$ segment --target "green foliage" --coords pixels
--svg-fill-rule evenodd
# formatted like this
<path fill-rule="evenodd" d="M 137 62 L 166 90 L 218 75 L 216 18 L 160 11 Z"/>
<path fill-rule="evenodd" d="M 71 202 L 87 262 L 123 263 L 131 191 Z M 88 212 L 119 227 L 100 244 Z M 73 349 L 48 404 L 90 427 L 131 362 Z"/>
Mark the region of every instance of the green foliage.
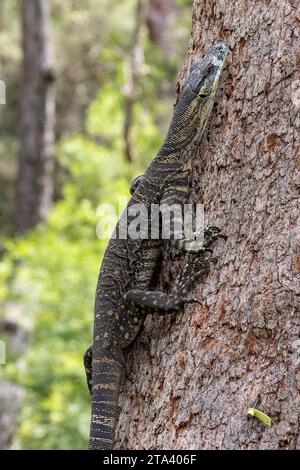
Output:
<path fill-rule="evenodd" d="M 21 424 L 18 436 L 18 446 L 27 449 L 44 449 L 85 448 L 88 434 L 89 418 L 89 396 L 85 380 L 82 357 L 92 338 L 91 334 L 95 286 L 101 258 L 107 241 L 96 238 L 96 226 L 98 222 L 96 211 L 99 204 L 108 202 L 117 206 L 119 195 L 128 198 L 128 180 L 124 176 L 128 171 L 119 150 L 99 145 L 81 135 L 75 135 L 59 143 L 58 153 L 60 162 L 67 171 L 64 184 L 62 200 L 56 204 L 52 211 L 46 227 L 40 227 L 24 238 L 5 242 L 6 255 L 0 264 L 1 300 L 5 306 L 7 299 L 22 304 L 26 311 L 27 323 L 25 327 L 33 328 L 32 340 L 28 353 L 14 363 L 12 351 L 8 353 L 8 364 L 5 368 L 6 377 L 24 386 L 27 392 L 25 405 L 20 418 Z M 95 113 L 95 104 L 91 104 L 91 115 Z"/>
<path fill-rule="evenodd" d="M 87 114 L 87 128 L 95 126 L 93 133 L 101 135 L 106 140 L 115 136 L 111 144 L 99 145 L 93 140 L 78 134 L 62 141 L 58 147 L 59 161 L 66 171 L 62 199 L 54 206 L 46 227 L 40 227 L 24 238 L 6 241 L 7 254 L 0 263 L 1 299 L 4 304 L 9 299 L 22 304 L 26 311 L 27 323 L 24 327 L 33 329 L 29 351 L 15 362 L 13 351 L 9 351 L 5 374 L 7 378 L 24 386 L 27 392 L 25 405 L 20 418 L 21 423 L 17 443 L 20 448 L 31 449 L 44 449 L 85 448 L 88 434 L 89 418 L 89 396 L 85 381 L 82 357 L 92 338 L 91 332 L 95 286 L 101 258 L 107 242 L 96 238 L 96 226 L 99 221 L 96 214 L 98 204 L 113 204 L 117 211 L 119 198 L 128 199 L 128 183 L 129 167 L 124 161 L 118 127 L 113 129 L 108 118 L 107 126 L 101 127 L 99 117 L 112 103 L 115 107 L 115 113 L 107 113 L 113 121 L 117 115 L 122 121 L 122 101 L 119 95 L 113 96 L 112 89 L 102 89 L 101 94 L 91 106 Z M 137 136 L 136 141 L 139 148 L 146 148 L 149 156 L 157 150 L 152 145 L 160 139 L 150 117 L 145 117 L 143 125 L 144 142 Z"/>
<path fill-rule="evenodd" d="M 53 4 L 54 29 L 57 45 L 57 55 L 59 75 L 58 128 L 64 130 L 57 145 L 57 156 L 61 169 L 62 197 L 54 206 L 46 226 L 39 227 L 25 237 L 18 239 L 6 239 L 4 245 L 6 253 L 0 261 L 0 316 L 5 315 L 9 302 L 21 307 L 14 319 L 29 333 L 31 340 L 26 352 L 22 354 L 15 352 L 12 344 L 8 343 L 8 364 L 0 370 L 4 377 L 23 386 L 26 391 L 26 398 L 20 417 L 20 426 L 15 446 L 24 449 L 86 449 L 89 426 L 90 401 L 85 379 L 82 358 L 85 349 L 91 344 L 94 296 L 98 271 L 107 241 L 96 238 L 96 229 L 99 219 L 96 208 L 101 204 L 112 204 L 118 211 L 120 197 L 126 202 L 130 179 L 142 172 L 159 147 L 171 113 L 174 88 L 179 62 L 165 57 L 163 53 L 148 40 L 145 41 L 145 65 L 138 99 L 134 106 L 134 122 L 132 132 L 135 161 L 131 166 L 125 161 L 122 136 L 124 117 L 124 65 L 132 46 L 134 0 L 104 0 L 99 7 L 99 0 L 67 0 L 63 2 L 55 0 Z M 180 42 L 178 49 L 182 57 L 186 47 L 182 39 L 189 31 L 190 0 L 176 0 L 177 8 L 186 15 L 177 19 Z M 16 150 L 16 140 L 13 127 L 8 131 L 1 122 L 0 130 L 8 139 L 1 141 L 0 152 L 1 162 L 8 148 Z M 14 19 L 8 36 L 16 38 L 17 1 L 12 0 L 9 15 Z M 6 171 L 12 180 L 12 171 L 8 162 L 0 170 L 0 180 Z M 14 64 L 18 65 L 19 51 L 14 38 Z M 163 100 L 157 96 L 162 90 Z M 90 65 L 94 69 L 88 74 Z"/>
<path fill-rule="evenodd" d="M 26 449 L 85 448 L 88 430 L 89 408 L 89 400 L 82 363 L 82 356 L 91 339 L 91 324 L 95 286 L 100 259 L 105 243 L 97 239 L 95 233 L 96 219 L 92 201 L 73 191 L 71 181 L 67 184 L 65 197 L 53 210 L 47 227 L 38 229 L 24 239 L 8 242 L 6 247 L 8 252 L 0 267 L 1 278 L 10 284 L 10 298 L 25 305 L 27 320 L 30 318 L 34 327 L 32 343 L 26 356 L 14 365 L 9 354 L 6 370 L 7 377 L 25 387 L 27 395 L 21 418 L 21 425 L 19 433 L 19 445 Z M 3 300 L 8 297 L 8 292 L 3 287 L 1 292 Z M 90 155 L 86 152 L 87 161 Z"/>

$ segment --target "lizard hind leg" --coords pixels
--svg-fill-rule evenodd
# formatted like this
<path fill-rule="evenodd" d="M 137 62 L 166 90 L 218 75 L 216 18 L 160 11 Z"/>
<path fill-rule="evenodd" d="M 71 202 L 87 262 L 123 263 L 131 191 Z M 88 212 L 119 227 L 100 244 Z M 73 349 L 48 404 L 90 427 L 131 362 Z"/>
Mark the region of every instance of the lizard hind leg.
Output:
<path fill-rule="evenodd" d="M 155 291 L 136 289 L 132 289 L 125 294 L 123 299 L 127 303 L 131 303 L 135 307 L 141 307 L 141 311 L 144 311 L 146 309 L 150 309 L 155 310 L 156 313 L 160 314 L 171 313 L 175 310 L 179 310 L 185 303 L 186 299 L 180 298 L 182 297 L 176 293 L 178 292 L 168 293 L 164 293 L 159 291 Z"/>
<path fill-rule="evenodd" d="M 157 291 L 152 291 L 133 289 L 127 292 L 124 297 L 125 302 L 131 303 L 132 307 L 139 307 L 143 315 L 147 309 L 152 310 L 152 313 L 160 315 L 170 314 L 179 310 L 187 304 L 194 302 L 200 303 L 196 298 L 189 298 L 185 295 L 189 292 L 183 285 L 179 288 L 170 293 L 165 293 Z"/>

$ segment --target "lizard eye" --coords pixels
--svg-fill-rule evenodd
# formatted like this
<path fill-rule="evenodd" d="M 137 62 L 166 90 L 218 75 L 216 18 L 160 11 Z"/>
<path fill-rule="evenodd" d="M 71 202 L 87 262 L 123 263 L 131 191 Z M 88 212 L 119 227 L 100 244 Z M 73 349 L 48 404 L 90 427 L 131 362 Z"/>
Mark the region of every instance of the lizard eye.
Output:
<path fill-rule="evenodd" d="M 203 99 L 207 97 L 209 94 L 209 88 L 207 82 L 207 80 L 205 80 L 205 81 L 202 85 L 199 91 L 199 92 L 198 96 Z"/>
<path fill-rule="evenodd" d="M 208 94 L 208 90 L 202 90 L 199 94 L 198 96 L 203 99 L 207 97 L 209 93 Z"/>

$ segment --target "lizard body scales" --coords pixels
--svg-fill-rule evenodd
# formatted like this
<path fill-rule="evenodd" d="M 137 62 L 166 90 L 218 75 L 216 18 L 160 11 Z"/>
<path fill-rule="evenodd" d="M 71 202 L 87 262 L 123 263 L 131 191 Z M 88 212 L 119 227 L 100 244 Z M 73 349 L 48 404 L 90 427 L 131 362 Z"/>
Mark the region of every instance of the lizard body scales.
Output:
<path fill-rule="evenodd" d="M 153 290 L 154 274 L 158 265 L 162 246 L 167 240 L 150 238 L 130 239 L 111 238 L 103 258 L 96 291 L 93 346 L 86 352 L 84 360 L 87 373 L 88 382 L 92 395 L 92 411 L 89 447 L 93 449 L 111 449 L 114 444 L 114 436 L 117 419 L 117 409 L 119 390 L 124 368 L 122 351 L 133 341 L 142 325 L 148 310 L 162 314 L 178 310 L 188 301 L 186 294 L 196 280 L 209 271 L 209 257 L 204 253 L 210 251 L 214 241 L 221 237 L 225 238 L 217 227 L 210 227 L 205 232 L 204 245 L 188 240 L 172 240 L 182 251 L 192 251 L 200 256 L 185 271 L 177 281 L 174 292 L 167 294 Z M 177 204 L 183 205 L 187 201 L 189 190 L 189 176 L 194 145 L 199 143 L 212 108 L 219 78 L 227 53 L 227 46 L 221 43 L 212 47 L 204 58 L 194 63 L 186 80 L 182 85 L 168 133 L 162 147 L 149 166 L 143 176 L 132 183 L 132 195 L 127 207 L 127 214 L 134 204 L 141 204 L 149 210 L 152 203 L 167 207 Z M 117 233 L 122 227 L 122 217 L 116 228 Z M 127 224 L 135 217 L 128 215 Z"/>

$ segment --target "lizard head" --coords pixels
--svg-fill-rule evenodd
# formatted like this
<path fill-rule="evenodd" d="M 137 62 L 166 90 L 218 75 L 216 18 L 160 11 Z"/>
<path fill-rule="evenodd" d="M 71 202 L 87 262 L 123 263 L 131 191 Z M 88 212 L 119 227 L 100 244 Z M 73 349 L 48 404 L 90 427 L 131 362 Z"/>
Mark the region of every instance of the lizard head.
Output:
<path fill-rule="evenodd" d="M 225 44 L 219 43 L 210 48 L 207 54 L 204 58 L 198 60 L 191 66 L 189 74 L 187 78 L 181 87 L 178 100 L 168 134 L 162 150 L 163 155 L 185 148 L 191 144 L 199 142 L 207 123 L 213 104 L 220 76 L 222 70 L 227 56 L 228 48 Z"/>
<path fill-rule="evenodd" d="M 206 56 L 202 59 L 198 60 L 191 66 L 189 75 L 183 86 L 189 88 L 198 100 L 199 100 L 203 103 L 207 101 L 215 94 L 221 72 L 224 66 L 228 50 L 228 48 L 224 43 L 219 43 L 210 48 Z"/>
<path fill-rule="evenodd" d="M 228 48 L 224 43 L 219 43 L 210 48 L 206 56 L 202 59 L 196 61 L 191 67 L 189 75 L 183 86 L 182 94 L 186 93 L 191 101 L 187 111 L 192 117 L 191 125 L 196 129 L 197 139 L 201 138 L 201 136 L 205 128 L 212 109 L 220 77 L 226 58 L 228 52 Z"/>

